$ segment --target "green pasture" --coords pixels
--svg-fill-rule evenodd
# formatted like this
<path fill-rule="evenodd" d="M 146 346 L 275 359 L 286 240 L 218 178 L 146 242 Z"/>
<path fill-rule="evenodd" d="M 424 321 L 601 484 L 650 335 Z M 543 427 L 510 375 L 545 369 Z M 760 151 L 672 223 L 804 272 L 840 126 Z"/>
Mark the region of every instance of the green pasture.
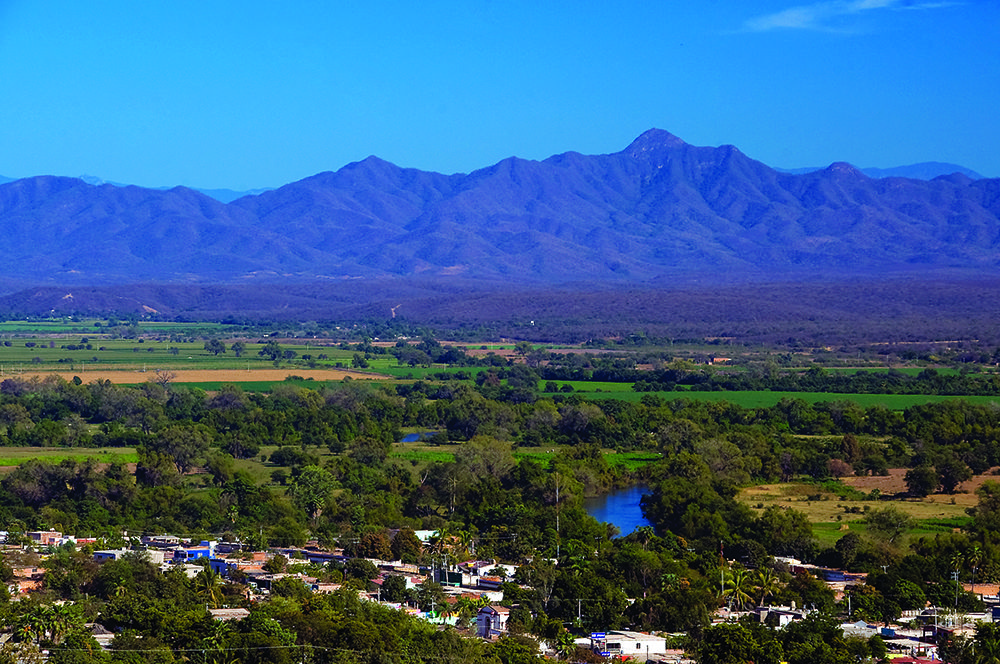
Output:
<path fill-rule="evenodd" d="M 812 529 L 821 547 L 831 546 L 848 531 L 863 533 L 867 530 L 863 520 L 867 512 L 892 506 L 904 512 L 915 520 L 915 527 L 905 535 L 909 539 L 946 532 L 965 526 L 970 521 L 965 509 L 975 503 L 975 495 L 959 494 L 953 497 L 935 495 L 922 500 L 908 499 L 892 500 L 884 496 L 878 499 L 836 482 L 831 482 L 820 485 L 812 482 L 790 482 L 782 484 L 759 485 L 742 489 L 737 499 L 758 513 L 771 506 L 795 510 L 804 514 L 812 525 Z"/>
<path fill-rule="evenodd" d="M 430 445 L 422 441 L 396 443 L 389 457 L 407 461 L 418 470 L 436 462 L 454 462 L 454 450 L 462 444 L 459 443 L 443 446 Z M 661 459 L 659 454 L 646 451 L 622 453 L 605 451 L 604 458 L 611 467 L 623 467 L 630 472 Z M 546 467 L 563 448 L 558 446 L 538 448 L 518 448 L 513 453 L 514 458 L 518 460 L 529 458 Z"/>
<path fill-rule="evenodd" d="M 0 335 L 62 334 L 101 335 L 105 334 L 111 329 L 118 326 L 119 322 L 98 318 L 86 318 L 76 319 L 64 318 L 60 319 L 18 320 L 0 321 Z M 180 322 L 138 321 L 135 326 L 140 334 L 165 333 L 191 335 L 214 334 L 231 329 L 238 329 L 234 325 L 210 322 Z"/>
<path fill-rule="evenodd" d="M 898 368 L 880 367 L 824 367 L 824 371 L 828 373 L 847 374 L 855 374 L 860 372 L 869 373 L 878 373 L 887 374 L 891 371 L 915 377 L 927 369 L 929 367 L 921 367 L 902 367 Z M 945 376 L 960 375 L 960 371 L 950 367 L 932 367 L 940 376 Z"/>
<path fill-rule="evenodd" d="M 584 397 L 592 399 L 619 399 L 624 401 L 639 402 L 645 394 L 654 394 L 666 400 L 682 399 L 717 402 L 729 402 L 745 408 L 764 408 L 773 406 L 783 399 L 800 399 L 809 403 L 845 401 L 853 402 L 863 407 L 881 405 L 892 410 L 903 410 L 912 406 L 958 399 L 984 404 L 1000 402 L 1000 397 L 996 396 L 903 395 L 885 394 L 856 394 L 813 392 L 731 391 L 703 391 L 637 392 L 625 390 L 623 385 L 621 391 L 581 392 Z"/>
<path fill-rule="evenodd" d="M 258 354 L 265 344 L 245 341 L 245 350 L 240 358 L 229 349 L 231 343 L 226 343 L 227 352 L 215 356 L 204 349 L 205 341 L 172 341 L 167 338 L 110 339 L 92 335 L 76 335 L 58 338 L 51 336 L 0 338 L 0 371 L 7 374 L 13 373 L 50 370 L 79 372 L 82 379 L 87 380 L 83 372 L 108 369 L 240 369 L 270 367 L 273 361 Z M 309 355 L 318 367 L 334 367 L 339 362 L 349 367 L 352 353 L 335 348 L 311 345 L 295 345 L 284 343 L 280 348 L 296 352 L 296 358 L 279 360 L 283 366 L 308 368 L 309 364 L 301 355 Z M 61 346 L 81 346 L 84 338 L 91 348 L 68 349 Z M 323 360 L 315 360 L 320 353 L 328 357 Z"/>
<path fill-rule="evenodd" d="M 380 357 L 369 359 L 369 366 L 363 370 L 388 375 L 402 379 L 422 380 L 434 374 L 441 373 L 455 374 L 461 372 L 467 373 L 473 378 L 479 373 L 487 369 L 480 367 L 454 367 L 446 365 L 417 366 L 399 365 L 396 358 L 391 356 Z M 349 366 L 354 353 L 348 353 L 345 363 Z"/>
<path fill-rule="evenodd" d="M 848 532 L 863 534 L 867 532 L 867 526 L 860 521 L 856 520 L 847 523 L 839 522 L 821 522 L 812 524 L 812 531 L 821 549 L 834 546 L 838 540 Z M 904 547 L 908 542 L 927 536 L 933 537 L 938 534 L 951 532 L 955 529 L 964 527 L 968 523 L 969 518 L 957 518 L 951 519 L 945 519 L 933 518 L 917 520 L 914 528 L 906 533 L 901 543 Z"/>
<path fill-rule="evenodd" d="M 96 328 L 83 322 L 71 323 L 56 321 L 0 321 L 0 335 L 34 334 L 39 333 L 88 334 Z"/>
<path fill-rule="evenodd" d="M 615 394 L 626 393 L 633 393 L 632 383 L 605 382 L 599 381 L 562 381 L 558 380 L 552 381 L 541 380 L 539 383 L 539 391 L 543 390 L 545 386 L 548 382 L 553 382 L 561 389 L 564 385 L 568 385 L 573 388 L 574 393 L 588 394 L 591 393 L 611 393 Z"/>
<path fill-rule="evenodd" d="M 34 459 L 57 463 L 70 459 L 81 461 L 92 458 L 101 463 L 137 463 L 138 455 L 134 448 L 73 448 L 59 447 L 55 448 L 41 447 L 0 447 L 0 467 L 13 467 Z"/>

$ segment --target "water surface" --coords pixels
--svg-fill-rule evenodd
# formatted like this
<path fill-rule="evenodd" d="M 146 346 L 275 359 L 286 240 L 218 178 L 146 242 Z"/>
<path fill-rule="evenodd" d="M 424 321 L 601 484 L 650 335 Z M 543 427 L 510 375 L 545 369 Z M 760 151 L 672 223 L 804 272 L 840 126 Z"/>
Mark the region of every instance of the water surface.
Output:
<path fill-rule="evenodd" d="M 619 529 L 620 535 L 624 536 L 633 532 L 640 527 L 653 525 L 643 516 L 640 505 L 642 495 L 650 491 L 646 485 L 637 485 L 615 491 L 598 497 L 585 499 L 584 504 L 585 511 L 599 521 L 611 523 Z"/>

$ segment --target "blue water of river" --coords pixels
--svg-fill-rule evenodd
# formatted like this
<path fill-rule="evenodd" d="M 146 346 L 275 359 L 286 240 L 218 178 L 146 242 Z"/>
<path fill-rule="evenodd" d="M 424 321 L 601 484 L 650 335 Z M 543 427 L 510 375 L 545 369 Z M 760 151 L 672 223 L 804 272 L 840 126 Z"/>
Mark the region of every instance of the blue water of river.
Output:
<path fill-rule="evenodd" d="M 640 527 L 653 525 L 643 516 L 640 505 L 640 501 L 644 493 L 649 493 L 648 486 L 638 485 L 593 498 L 584 499 L 584 507 L 588 514 L 594 517 L 599 521 L 611 523 L 619 529 L 620 535 L 624 536 L 633 532 Z"/>

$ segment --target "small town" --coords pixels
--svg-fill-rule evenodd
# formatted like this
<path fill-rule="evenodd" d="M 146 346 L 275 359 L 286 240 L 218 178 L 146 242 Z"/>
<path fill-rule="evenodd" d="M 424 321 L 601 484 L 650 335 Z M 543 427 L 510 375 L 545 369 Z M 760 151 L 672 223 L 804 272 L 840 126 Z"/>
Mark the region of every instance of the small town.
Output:
<path fill-rule="evenodd" d="M 176 536 L 145 536 L 132 539 L 129 548 L 95 549 L 99 542 L 93 538 L 79 538 L 54 531 L 25 531 L 22 545 L 6 544 L 4 554 L 7 559 L 33 560 L 33 564 L 12 568 L 7 587 L 12 601 L 28 601 L 45 586 L 46 562 L 55 550 L 68 548 L 91 552 L 96 563 L 129 559 L 146 561 L 164 573 L 179 572 L 191 579 L 207 577 L 217 584 L 207 596 L 206 611 L 214 621 L 240 621 L 251 616 L 250 608 L 291 585 L 308 594 L 351 593 L 366 602 L 373 602 L 434 625 L 457 627 L 465 637 L 494 641 L 508 634 L 508 620 L 517 606 L 504 601 L 504 588 L 517 577 L 517 565 L 478 560 L 428 567 L 383 560 L 348 557 L 341 548 L 327 552 L 311 541 L 305 547 L 246 552 L 241 544 L 207 540 L 189 543 Z M 885 644 L 887 661 L 902 664 L 942 661 L 936 648 L 939 640 L 974 636 L 977 626 L 1000 619 L 1000 587 L 995 584 L 963 585 L 963 591 L 976 594 L 986 605 L 986 611 L 958 612 L 944 606 L 905 611 L 896 621 L 873 624 L 862 620 L 838 625 L 845 636 L 866 640 L 877 637 Z M 684 664 L 696 661 L 678 645 L 686 635 L 609 629 L 576 636 L 572 643 L 580 651 L 589 651 L 598 657 L 626 661 Z M 779 630 L 807 618 L 816 606 L 735 606 L 729 601 L 712 616 L 712 625 L 736 624 L 748 619 Z M 864 584 L 866 575 L 816 567 L 788 557 L 776 560 L 791 573 L 816 576 L 842 601 L 849 585 Z M 330 582 L 329 574 L 313 575 L 303 570 L 363 569 L 359 583 Z M 85 625 L 101 648 L 109 649 L 116 634 L 97 622 Z M 568 651 L 542 639 L 539 654 L 556 658 Z M 413 533 L 424 547 L 438 535 L 435 531 L 417 531 Z M 5 643 L 13 636 L 8 630 L 0 638 Z M 228 585 L 240 595 L 224 590 Z"/>

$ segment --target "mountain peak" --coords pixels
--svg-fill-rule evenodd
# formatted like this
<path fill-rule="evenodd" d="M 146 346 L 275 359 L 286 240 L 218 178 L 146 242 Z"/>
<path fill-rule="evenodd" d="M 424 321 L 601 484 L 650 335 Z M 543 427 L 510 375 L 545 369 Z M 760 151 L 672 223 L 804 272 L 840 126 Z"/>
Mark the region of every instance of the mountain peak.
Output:
<path fill-rule="evenodd" d="M 643 154 L 666 149 L 674 149 L 687 145 L 684 141 L 678 137 L 664 130 L 653 128 L 645 132 L 635 139 L 624 151 L 631 156 L 637 157 Z"/>
<path fill-rule="evenodd" d="M 834 162 L 823 171 L 826 173 L 834 175 L 857 177 L 867 177 L 864 173 L 849 163 L 845 162 Z"/>

